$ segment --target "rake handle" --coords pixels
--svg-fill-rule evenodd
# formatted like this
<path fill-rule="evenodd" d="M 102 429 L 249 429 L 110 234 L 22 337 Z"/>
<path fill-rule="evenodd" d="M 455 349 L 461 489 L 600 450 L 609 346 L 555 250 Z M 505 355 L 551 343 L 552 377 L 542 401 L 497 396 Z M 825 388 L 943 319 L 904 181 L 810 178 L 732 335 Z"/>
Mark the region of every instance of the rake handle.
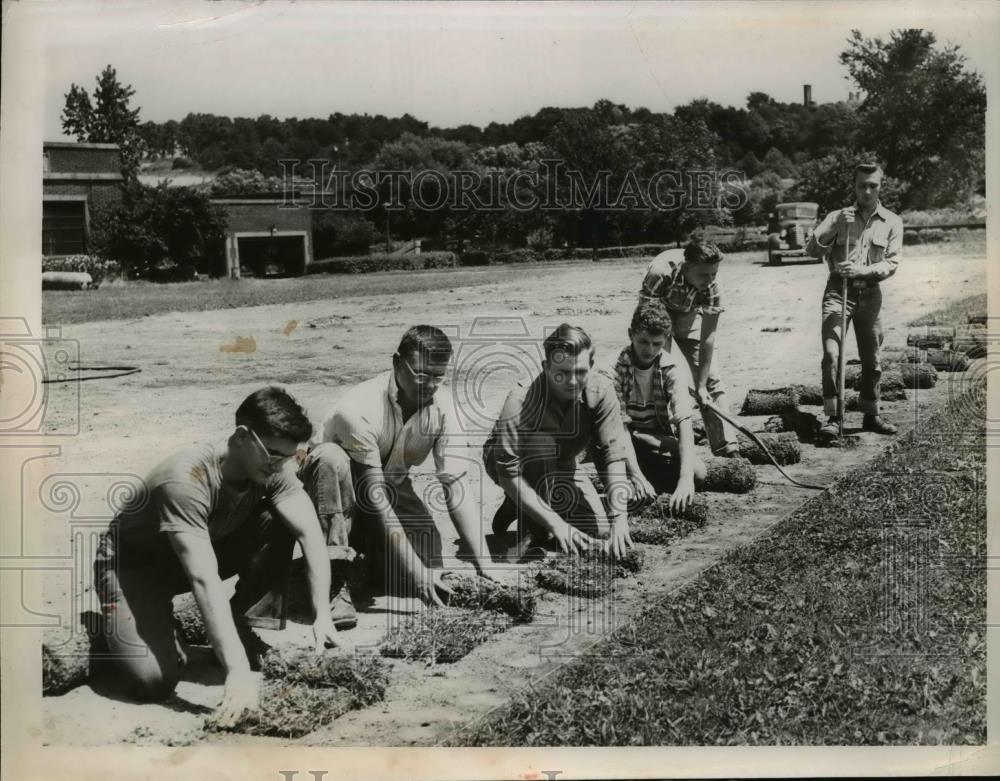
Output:
<path fill-rule="evenodd" d="M 845 364 L 845 350 L 847 327 L 847 310 L 848 282 L 847 278 L 841 275 L 842 284 L 841 289 L 842 296 L 840 342 L 838 360 L 838 401 L 837 405 L 838 417 L 838 436 L 843 439 L 844 433 L 845 391 Z M 846 234 L 845 253 L 844 263 L 849 261 L 851 237 L 850 232 L 850 226 L 848 225 Z"/>

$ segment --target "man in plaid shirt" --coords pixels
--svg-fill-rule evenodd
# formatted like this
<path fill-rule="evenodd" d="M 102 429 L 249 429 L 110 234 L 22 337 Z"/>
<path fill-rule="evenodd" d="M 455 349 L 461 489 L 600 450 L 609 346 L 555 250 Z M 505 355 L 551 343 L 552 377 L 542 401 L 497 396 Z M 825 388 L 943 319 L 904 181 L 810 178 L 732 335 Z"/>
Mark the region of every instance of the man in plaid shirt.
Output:
<path fill-rule="evenodd" d="M 627 472 L 633 487 L 633 501 L 640 505 L 653 499 L 658 492 L 671 492 L 671 511 L 687 508 L 693 498 L 696 484 L 701 484 L 705 475 L 705 466 L 695 454 L 692 421 L 694 407 L 691 397 L 692 379 L 685 361 L 677 361 L 665 348 L 671 337 L 671 316 L 661 301 L 655 300 L 637 306 L 628 331 L 630 342 L 620 353 L 610 374 L 629 436 L 626 440 Z"/>
<path fill-rule="evenodd" d="M 695 388 L 700 402 L 707 435 L 713 454 L 728 457 L 739 456 L 739 448 L 735 429 L 705 405 L 711 403 L 728 413 L 724 384 L 713 368 L 715 337 L 719 316 L 723 311 L 716 277 L 723 255 L 716 245 L 707 242 L 691 241 L 684 250 L 682 260 L 671 250 L 661 253 L 648 266 L 639 297 L 640 303 L 655 300 L 662 301 L 669 313 L 674 340 L 685 358 L 695 381 Z"/>

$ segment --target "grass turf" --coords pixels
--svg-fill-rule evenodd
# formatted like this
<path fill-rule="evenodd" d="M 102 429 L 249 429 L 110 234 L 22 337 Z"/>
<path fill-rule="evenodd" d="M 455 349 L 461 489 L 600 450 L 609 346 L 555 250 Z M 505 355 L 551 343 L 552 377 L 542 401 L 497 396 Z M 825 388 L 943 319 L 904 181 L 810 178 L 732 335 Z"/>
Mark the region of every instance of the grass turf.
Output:
<path fill-rule="evenodd" d="M 537 598 L 534 590 L 520 586 L 511 586 L 477 577 L 454 576 L 447 579 L 446 583 L 453 592 L 448 601 L 449 606 L 469 609 L 498 611 L 509 616 L 517 623 L 527 623 L 532 621 L 536 612 Z"/>
<path fill-rule="evenodd" d="M 793 432 L 770 434 L 766 433 L 756 434 L 757 438 L 762 442 L 769 452 L 779 464 L 786 465 L 798 463 L 801 459 L 801 449 L 797 435 Z M 739 432 L 738 437 L 741 455 L 753 464 L 769 464 L 773 463 L 766 453 L 758 444 L 748 437 Z"/>
<path fill-rule="evenodd" d="M 756 473 L 749 461 L 743 458 L 732 458 L 710 457 L 705 459 L 706 476 L 700 490 L 710 492 L 745 493 L 752 491 L 756 484 Z"/>
<path fill-rule="evenodd" d="M 509 616 L 493 610 L 468 610 L 460 608 L 432 608 L 403 619 L 389 630 L 381 641 L 380 652 L 383 656 L 432 663 L 450 663 L 462 658 L 493 635 L 504 631 L 513 623 Z"/>
<path fill-rule="evenodd" d="M 986 578 L 985 383 L 980 384 L 835 487 L 805 504 L 760 541 L 732 553 L 683 590 L 651 607 L 636 621 L 535 687 L 522 693 L 490 719 L 459 732 L 452 744 L 479 746 L 776 745 L 982 745 L 986 739 Z"/>
<path fill-rule="evenodd" d="M 669 508 L 670 494 L 661 494 L 653 504 L 630 517 L 630 536 L 634 542 L 657 545 L 667 545 L 697 529 L 704 527 L 708 519 L 708 503 L 704 496 L 697 494 L 688 509 L 672 514 Z"/>
<path fill-rule="evenodd" d="M 969 323 L 969 315 L 977 315 L 987 312 L 987 294 L 983 292 L 955 301 L 940 309 L 931 312 L 907 323 L 908 327 L 925 326 L 937 326 L 941 325 L 954 326 Z"/>
<path fill-rule="evenodd" d="M 624 556 L 615 558 L 603 554 L 598 547 L 581 554 L 573 556 L 560 555 L 547 558 L 540 564 L 536 573 L 536 579 L 540 586 L 551 591 L 585 597 L 596 597 L 605 594 L 612 586 L 612 581 L 639 572 L 644 565 L 644 553 L 638 549 L 632 547 Z"/>
<path fill-rule="evenodd" d="M 88 634 L 79 629 L 75 633 L 64 627 L 43 629 L 42 648 L 42 695 L 56 695 L 64 693 L 86 682 L 89 675 L 92 642 Z"/>
<path fill-rule="evenodd" d="M 293 738 L 303 736 L 323 727 L 350 710 L 384 700 L 389 677 L 385 662 L 377 655 L 360 653 L 351 655 L 330 652 L 318 655 L 309 649 L 295 648 L 291 649 L 273 649 L 264 656 L 261 671 L 265 680 L 261 692 L 261 705 L 258 710 L 245 712 L 233 726 L 223 728 L 211 717 L 204 723 L 208 731 L 231 731 L 245 734 Z"/>

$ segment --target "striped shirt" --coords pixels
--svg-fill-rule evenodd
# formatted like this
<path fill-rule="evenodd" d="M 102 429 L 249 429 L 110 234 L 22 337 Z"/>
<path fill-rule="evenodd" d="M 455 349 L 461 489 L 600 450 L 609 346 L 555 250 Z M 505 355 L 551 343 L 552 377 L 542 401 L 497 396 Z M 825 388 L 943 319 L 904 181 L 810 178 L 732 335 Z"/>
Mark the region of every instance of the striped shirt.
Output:
<path fill-rule="evenodd" d="M 690 393 L 693 383 L 686 361 L 676 361 L 670 352 L 661 351 L 652 368 L 652 398 L 646 398 L 636 380 L 631 345 L 622 350 L 610 374 L 620 406 L 623 419 L 627 428 L 650 431 L 657 430 L 676 436 L 679 423 L 693 416 L 694 409 Z"/>
<path fill-rule="evenodd" d="M 718 314 L 722 312 L 719 287 L 717 281 L 713 281 L 707 288 L 701 290 L 687 282 L 683 274 L 683 252 L 679 250 L 668 250 L 655 257 L 647 268 L 640 292 L 640 302 L 645 299 L 661 299 L 668 309 L 680 312 L 688 312 L 697 311 L 703 314 Z"/>

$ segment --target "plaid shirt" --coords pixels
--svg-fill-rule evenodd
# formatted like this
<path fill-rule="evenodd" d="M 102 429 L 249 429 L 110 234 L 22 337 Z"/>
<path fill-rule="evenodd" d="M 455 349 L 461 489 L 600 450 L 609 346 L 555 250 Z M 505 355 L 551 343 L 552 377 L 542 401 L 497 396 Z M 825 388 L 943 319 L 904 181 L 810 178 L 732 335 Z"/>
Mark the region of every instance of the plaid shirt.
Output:
<path fill-rule="evenodd" d="M 653 373 L 653 400 L 656 420 L 665 433 L 676 435 L 676 428 L 679 423 L 693 416 L 694 409 L 689 390 L 693 385 L 686 362 L 676 362 L 670 352 L 661 351 L 655 365 L 656 369 Z M 631 345 L 622 350 L 610 374 L 620 405 L 622 418 L 627 428 L 632 420 L 627 412 L 627 404 L 635 396 L 634 368 Z"/>
<path fill-rule="evenodd" d="M 660 298 L 669 310 L 688 312 L 696 310 L 704 314 L 718 314 L 722 312 L 718 283 L 714 280 L 705 290 L 700 290 L 687 282 L 683 274 L 684 259 L 681 251 L 669 250 L 657 256 L 649 265 L 640 292 L 640 300 Z"/>

